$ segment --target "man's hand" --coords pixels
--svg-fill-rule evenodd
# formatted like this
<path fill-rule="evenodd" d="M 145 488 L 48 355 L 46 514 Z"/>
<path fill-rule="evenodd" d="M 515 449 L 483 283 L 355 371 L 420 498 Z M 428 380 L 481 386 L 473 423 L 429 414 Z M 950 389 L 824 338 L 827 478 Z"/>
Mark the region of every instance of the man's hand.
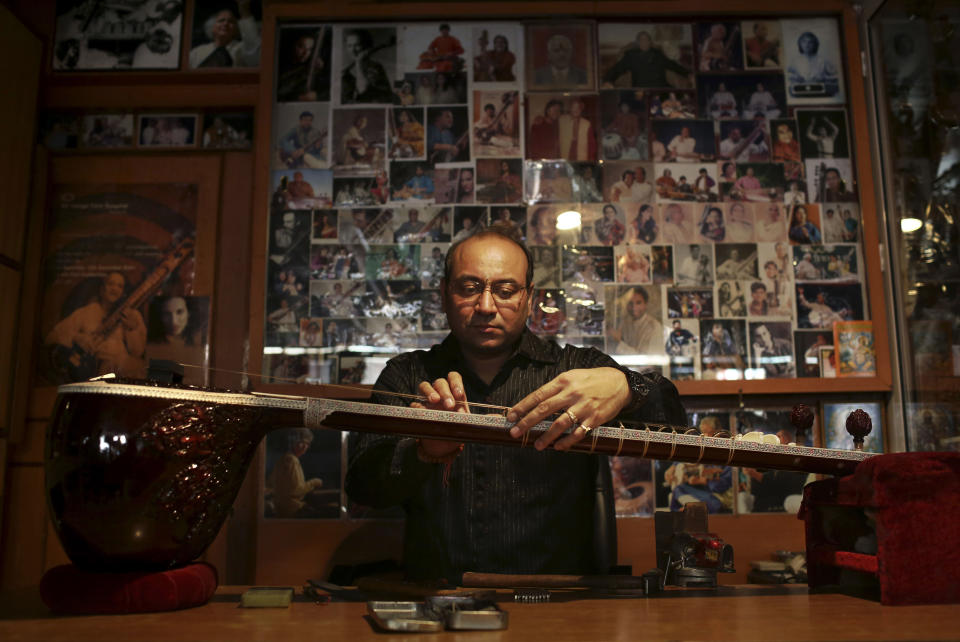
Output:
<path fill-rule="evenodd" d="M 461 375 L 456 372 L 449 372 L 446 379 L 440 378 L 431 383 L 423 380 L 419 385 L 419 391 L 427 399 L 427 403 L 412 402 L 410 407 L 437 410 L 444 410 L 470 414 L 469 408 Z M 453 453 L 461 447 L 462 443 L 447 440 L 427 439 L 420 439 L 420 445 L 427 454 L 433 457 L 443 457 Z"/>
<path fill-rule="evenodd" d="M 631 394 L 626 377 L 622 371 L 611 367 L 571 370 L 560 375 L 526 397 L 510 409 L 506 419 L 517 423 L 510 431 L 511 437 L 520 438 L 533 426 L 554 414 L 561 414 L 535 443 L 536 450 L 542 450 L 552 444 L 556 450 L 566 450 L 586 436 L 588 432 L 614 417 L 630 402 Z M 559 440 L 560 435 L 570 428 L 575 428 L 571 433 Z M 570 414 L 576 418 L 576 424 Z"/>

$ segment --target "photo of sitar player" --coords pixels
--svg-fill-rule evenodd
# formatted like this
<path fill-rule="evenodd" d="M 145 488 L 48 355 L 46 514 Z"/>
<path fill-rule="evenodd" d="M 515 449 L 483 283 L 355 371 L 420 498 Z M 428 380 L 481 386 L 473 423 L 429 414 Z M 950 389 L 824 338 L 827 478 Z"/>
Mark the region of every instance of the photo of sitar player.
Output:
<path fill-rule="evenodd" d="M 278 33 L 278 45 L 276 98 L 278 103 L 307 101 L 328 102 L 331 96 L 330 87 L 331 70 L 332 28 L 328 25 L 280 26 Z"/>
<path fill-rule="evenodd" d="M 498 92 L 494 91 L 473 91 L 473 101 L 472 148 L 474 157 L 522 157 L 522 150 L 520 144 L 521 137 L 519 92 L 515 91 Z"/>

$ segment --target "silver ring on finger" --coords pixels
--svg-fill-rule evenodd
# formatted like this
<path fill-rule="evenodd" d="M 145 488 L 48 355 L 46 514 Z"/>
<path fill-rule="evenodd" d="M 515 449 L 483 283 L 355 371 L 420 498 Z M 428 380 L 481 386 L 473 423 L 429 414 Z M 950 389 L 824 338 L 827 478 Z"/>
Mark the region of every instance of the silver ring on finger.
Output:
<path fill-rule="evenodd" d="M 578 422 L 577 416 L 574 414 L 572 410 L 568 408 L 564 412 L 571 420 L 573 426 L 577 426 Z"/>
<path fill-rule="evenodd" d="M 589 434 L 594 428 L 586 424 L 582 424 L 578 427 L 583 430 L 584 435 Z"/>

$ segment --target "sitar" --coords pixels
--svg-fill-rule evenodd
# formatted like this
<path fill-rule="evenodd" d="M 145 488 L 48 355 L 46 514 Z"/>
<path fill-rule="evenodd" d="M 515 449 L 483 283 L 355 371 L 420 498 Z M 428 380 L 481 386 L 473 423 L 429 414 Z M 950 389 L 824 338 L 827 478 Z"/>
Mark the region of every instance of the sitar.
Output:
<path fill-rule="evenodd" d="M 509 435 L 511 425 L 501 413 L 483 414 L 496 408 L 476 404 L 472 414 L 302 396 L 220 391 L 197 387 L 103 378 L 59 387 L 55 414 L 48 430 L 46 458 L 46 492 L 54 526 L 69 557 L 78 567 L 100 571 L 159 570 L 185 564 L 199 556 L 214 539 L 228 514 L 259 443 L 272 430 L 301 427 L 378 433 L 530 448 L 538 435 L 549 429 L 549 421 L 534 426 L 526 438 L 516 439 Z M 704 435 L 691 428 L 654 424 L 615 424 L 598 427 L 570 450 L 576 453 L 635 456 L 723 466 L 735 465 L 839 475 L 850 473 L 869 453 L 752 442 L 728 437 Z"/>

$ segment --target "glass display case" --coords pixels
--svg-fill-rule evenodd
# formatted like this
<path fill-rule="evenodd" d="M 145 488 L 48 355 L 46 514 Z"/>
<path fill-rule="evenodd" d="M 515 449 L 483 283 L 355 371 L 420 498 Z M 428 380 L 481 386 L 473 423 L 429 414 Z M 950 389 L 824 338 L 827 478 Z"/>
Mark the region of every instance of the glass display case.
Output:
<path fill-rule="evenodd" d="M 960 450 L 960 393 L 960 244 L 960 67 L 960 9 L 955 2 L 910 2 L 901 0 L 878 3 L 865 13 L 872 66 L 880 158 L 882 198 L 887 215 L 893 292 L 892 302 L 899 346 L 900 395 L 908 450 Z"/>

